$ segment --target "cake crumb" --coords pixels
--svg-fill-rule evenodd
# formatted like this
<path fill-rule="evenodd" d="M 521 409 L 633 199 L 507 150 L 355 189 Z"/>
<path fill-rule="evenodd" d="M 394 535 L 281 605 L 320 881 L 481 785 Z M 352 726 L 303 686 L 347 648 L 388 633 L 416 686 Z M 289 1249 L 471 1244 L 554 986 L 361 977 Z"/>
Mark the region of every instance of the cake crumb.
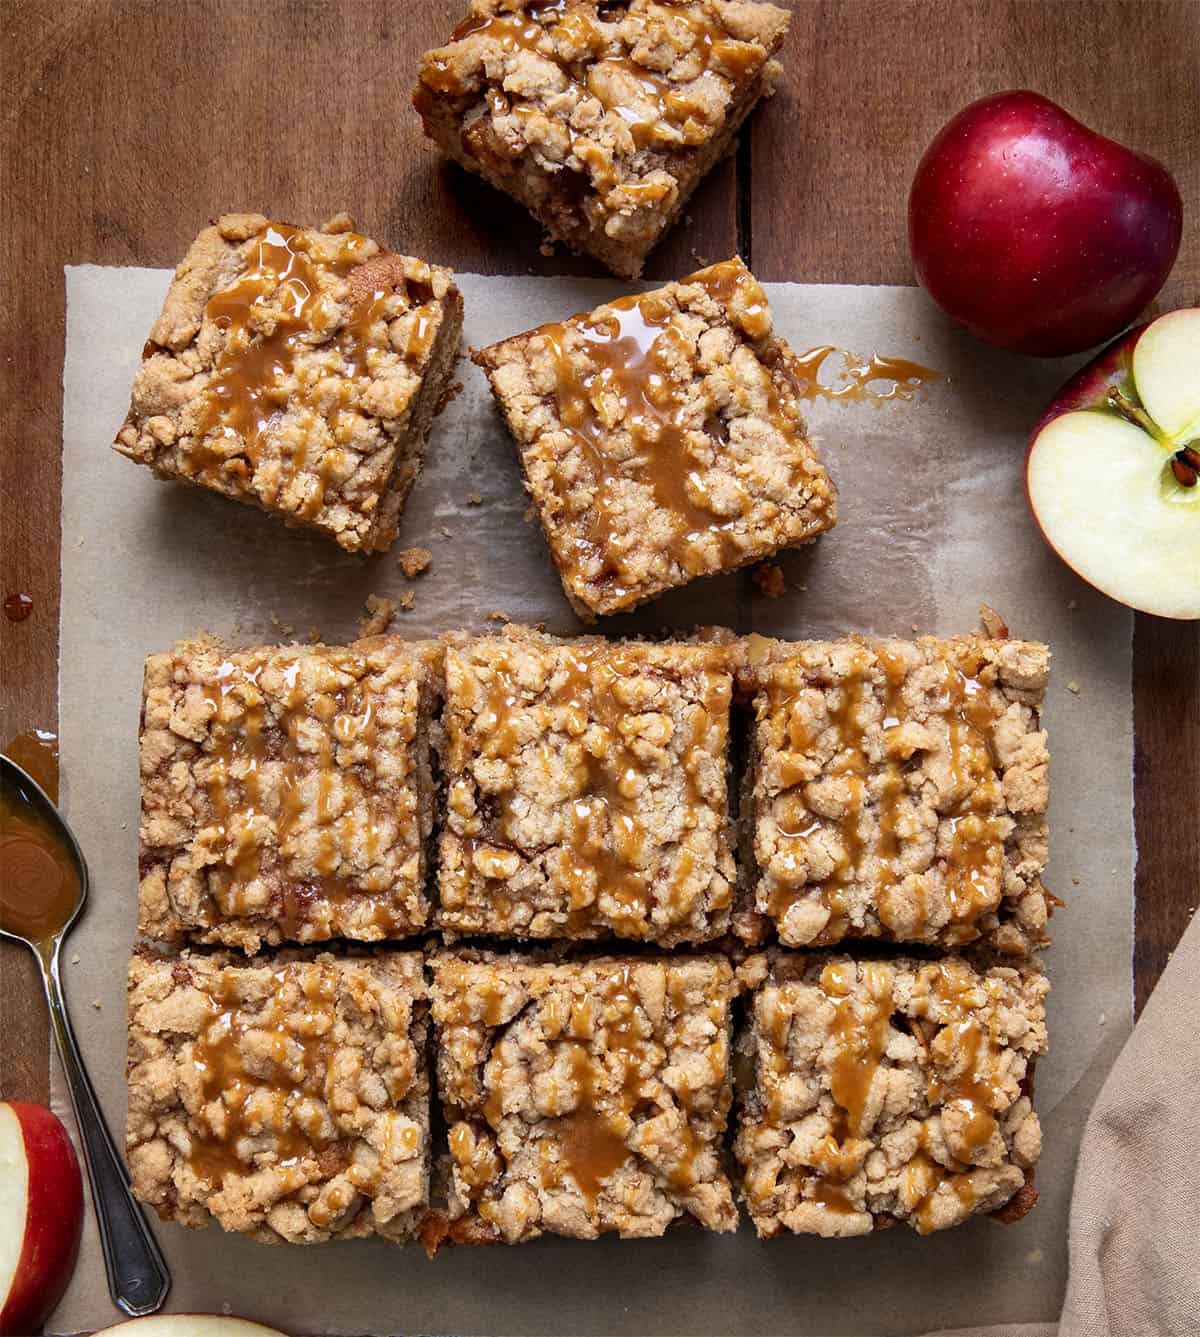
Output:
<path fill-rule="evenodd" d="M 94 998 L 91 1002 L 91 1006 L 96 1010 L 102 1010 L 102 1005 L 100 998 Z"/>
<path fill-rule="evenodd" d="M 982 626 L 989 637 L 1002 640 L 1009 638 L 1009 630 L 1005 621 L 995 609 L 985 603 L 980 605 L 979 614 Z"/>
<path fill-rule="evenodd" d="M 765 563 L 757 566 L 751 571 L 752 578 L 758 589 L 765 597 L 775 599 L 782 597 L 786 592 L 787 588 L 785 576 L 781 566 L 775 563 Z"/>
<path fill-rule="evenodd" d="M 452 538 L 453 536 L 452 530 L 444 525 L 440 527 L 440 534 L 446 538 Z"/>
<path fill-rule="evenodd" d="M 496 622 L 507 623 L 511 621 L 510 616 L 504 612 L 497 610 L 493 610 L 487 614 L 487 620 Z"/>
<path fill-rule="evenodd" d="M 398 556 L 398 562 L 406 578 L 411 580 L 424 573 L 430 566 L 432 559 L 432 554 L 430 550 L 422 547 L 410 547 L 402 550 Z"/>
<path fill-rule="evenodd" d="M 80 963 L 81 959 L 80 955 L 76 953 L 71 956 L 71 964 L 76 965 Z"/>
<path fill-rule="evenodd" d="M 406 591 L 401 594 L 399 602 L 399 606 L 402 611 L 412 611 L 415 605 L 415 594 L 411 591 Z"/>
<path fill-rule="evenodd" d="M 467 504 L 471 506 L 481 506 L 483 499 L 481 494 L 477 492 L 473 492 L 467 495 Z"/>
<path fill-rule="evenodd" d="M 392 599 L 371 593 L 367 596 L 364 613 L 359 622 L 359 637 L 363 638 L 384 634 L 391 624 L 397 607 Z"/>
<path fill-rule="evenodd" d="M 1079 695 L 1081 691 L 1081 686 L 1077 681 L 1071 680 L 1066 685 L 1068 691 L 1075 695 Z"/>

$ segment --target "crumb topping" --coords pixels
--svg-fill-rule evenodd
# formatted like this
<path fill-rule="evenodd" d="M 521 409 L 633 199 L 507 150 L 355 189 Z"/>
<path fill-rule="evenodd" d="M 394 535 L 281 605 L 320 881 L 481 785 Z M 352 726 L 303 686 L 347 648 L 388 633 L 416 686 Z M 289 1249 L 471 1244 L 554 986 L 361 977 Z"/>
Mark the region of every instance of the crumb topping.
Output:
<path fill-rule="evenodd" d="M 386 633 L 394 618 L 396 608 L 395 601 L 386 597 L 371 593 L 366 598 L 363 615 L 360 619 L 359 628 L 359 638 L 366 638 Z"/>
<path fill-rule="evenodd" d="M 728 814 L 726 765 L 732 680 L 727 651 L 717 646 L 613 644 L 598 640 L 563 643 L 520 629 L 505 637 L 477 641 L 446 650 L 445 757 L 447 808 L 439 872 L 440 926 L 462 933 L 495 933 L 525 937 L 594 937 L 607 932 L 666 944 L 712 938 L 727 925 L 734 877 Z"/>
<path fill-rule="evenodd" d="M 780 649 L 780 660 L 756 668 L 754 852 L 759 872 L 755 909 L 770 917 L 786 945 L 828 944 L 859 935 L 959 946 L 984 935 L 1004 951 L 1023 951 L 1044 942 L 1047 904 L 1041 876 L 1045 861 L 1048 752 L 1039 716 L 1050 660 L 1044 645 L 967 637 L 952 641 L 805 643 Z"/>
<path fill-rule="evenodd" d="M 936 961 L 859 961 L 822 955 L 778 958 L 754 998 L 747 1046 L 756 1071 L 736 1140 L 748 1205 L 761 1237 L 785 1230 L 831 1236 L 866 1234 L 885 1217 L 906 1221 L 922 1234 L 954 1226 L 975 1213 L 995 1210 L 1023 1191 L 1040 1154 L 1042 1132 L 1031 1102 L 1032 1062 L 1047 1049 L 1044 1002 L 1050 987 L 1040 969 L 1029 963 L 977 972 L 959 957 Z"/>
<path fill-rule="evenodd" d="M 601 960 L 583 964 L 541 965 L 512 958 L 478 958 L 444 954 L 433 958 L 433 1013 L 439 1034 L 438 1073 L 452 1157 L 451 1218 L 476 1217 L 509 1244 L 548 1232 L 588 1238 L 613 1230 L 626 1237 L 657 1235 L 686 1213 L 710 1229 L 733 1230 L 738 1220 L 719 1154 L 729 1106 L 729 1002 L 735 990 L 729 964 L 715 958 Z"/>
<path fill-rule="evenodd" d="M 425 1012 L 421 958 L 413 953 L 353 961 L 328 956 L 232 964 L 227 957 L 185 955 L 170 959 L 136 955 L 130 967 L 129 1162 L 134 1190 L 163 1216 L 195 1227 L 215 1218 L 224 1228 L 271 1241 L 312 1242 L 377 1233 L 396 1240 L 411 1237 L 428 1197 L 428 1079 L 424 1068 Z"/>
<path fill-rule="evenodd" d="M 632 0 L 616 4 L 587 0 L 473 0 L 469 15 L 453 33 L 449 44 L 423 56 L 414 101 L 428 125 L 440 100 L 451 103 L 462 120 L 461 149 L 491 175 L 508 178 L 522 168 L 570 182 L 559 187 L 590 230 L 646 250 L 681 199 L 681 182 L 694 158 L 720 134 L 746 89 L 766 72 L 770 55 L 782 42 L 789 20 L 787 12 L 772 5 L 706 0 L 672 3 Z"/>
<path fill-rule="evenodd" d="M 407 430 L 454 289 L 449 270 L 388 252 L 338 221 L 335 230 L 304 229 L 270 221 L 259 215 L 227 215 L 201 233 L 177 271 L 161 315 L 152 330 L 133 388 L 131 412 L 116 441 L 118 450 L 167 474 L 193 481 L 331 531 L 343 547 L 372 547 L 384 494 L 396 480 L 399 440 Z"/>
<path fill-rule="evenodd" d="M 406 578 L 412 580 L 425 572 L 432 563 L 432 553 L 429 549 L 421 547 L 410 547 L 402 550 L 398 555 L 398 562 Z"/>
<path fill-rule="evenodd" d="M 611 614 L 700 575 L 731 569 L 811 539 L 835 523 L 835 490 L 808 441 L 788 347 L 773 335 L 766 293 L 736 257 L 649 294 L 630 296 L 479 352 L 522 455 L 526 477 L 568 595 L 594 613 Z"/>
<path fill-rule="evenodd" d="M 171 940 L 182 935 L 256 950 L 261 942 L 324 940 L 334 935 L 373 941 L 415 932 L 427 922 L 424 846 L 431 830 L 433 801 L 426 722 L 432 707 L 432 669 L 419 650 L 392 637 L 341 647 L 264 647 L 228 655 L 214 642 L 189 642 L 147 660 L 141 750 L 143 806 L 139 927 L 151 936 Z"/>

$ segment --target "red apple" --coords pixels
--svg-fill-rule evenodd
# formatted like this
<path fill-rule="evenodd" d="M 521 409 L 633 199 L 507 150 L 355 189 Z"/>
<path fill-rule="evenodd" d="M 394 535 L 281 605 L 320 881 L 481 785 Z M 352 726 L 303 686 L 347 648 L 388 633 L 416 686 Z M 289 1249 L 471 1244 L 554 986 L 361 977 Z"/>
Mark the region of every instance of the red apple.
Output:
<path fill-rule="evenodd" d="M 1085 580 L 1110 596 L 1138 610 L 1179 619 L 1200 619 L 1200 308 L 1173 311 L 1126 334 L 1066 384 L 1034 429 L 1025 462 L 1029 502 L 1048 542 Z"/>
<path fill-rule="evenodd" d="M 287 1337 L 283 1333 L 251 1321 L 231 1316 L 187 1314 L 161 1314 L 135 1319 L 96 1333 L 93 1337 Z"/>
<path fill-rule="evenodd" d="M 68 1134 L 56 1116 L 46 1107 L 20 1102 L 0 1103 L 0 1334 L 30 1334 L 37 1330 L 61 1298 L 72 1275 L 77 1257 L 83 1217 L 83 1192 L 79 1167 Z"/>
<path fill-rule="evenodd" d="M 954 116 L 935 137 L 918 166 L 909 199 L 909 239 L 917 279 L 946 313 L 984 341 L 1019 352 L 1047 356 L 1077 353 L 1113 337 L 1135 317 L 1161 288 L 1176 258 L 1182 233 L 1182 201 L 1175 181 L 1161 164 L 1091 130 L 1048 99 L 1030 91 L 1009 91 L 979 99 Z"/>

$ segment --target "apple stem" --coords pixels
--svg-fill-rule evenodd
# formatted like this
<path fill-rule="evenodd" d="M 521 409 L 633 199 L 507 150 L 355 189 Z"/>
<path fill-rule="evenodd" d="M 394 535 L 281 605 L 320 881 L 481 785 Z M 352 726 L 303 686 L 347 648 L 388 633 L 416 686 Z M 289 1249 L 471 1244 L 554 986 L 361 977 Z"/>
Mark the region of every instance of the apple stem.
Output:
<path fill-rule="evenodd" d="M 1109 406 L 1128 420 L 1141 428 L 1156 440 L 1161 440 L 1161 434 L 1157 426 L 1143 408 L 1128 397 L 1119 386 L 1111 386 L 1108 392 L 1107 399 Z"/>

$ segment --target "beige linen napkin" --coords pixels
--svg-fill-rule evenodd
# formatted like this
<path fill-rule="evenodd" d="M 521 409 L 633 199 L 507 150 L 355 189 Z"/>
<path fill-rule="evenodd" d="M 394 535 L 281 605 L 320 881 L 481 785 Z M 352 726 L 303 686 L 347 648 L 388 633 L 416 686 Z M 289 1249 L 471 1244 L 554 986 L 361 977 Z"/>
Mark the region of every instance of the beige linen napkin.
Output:
<path fill-rule="evenodd" d="M 1109 1076 L 1088 1119 L 1077 1167 L 1070 1223 L 1070 1277 L 1060 1324 L 1009 1325 L 942 1333 L 936 1337 L 1062 1337 L 1198 1337 L 1200 1333 L 1200 1158 L 1197 1153 L 1200 1095 L 1200 923 L 1192 921 Z"/>

